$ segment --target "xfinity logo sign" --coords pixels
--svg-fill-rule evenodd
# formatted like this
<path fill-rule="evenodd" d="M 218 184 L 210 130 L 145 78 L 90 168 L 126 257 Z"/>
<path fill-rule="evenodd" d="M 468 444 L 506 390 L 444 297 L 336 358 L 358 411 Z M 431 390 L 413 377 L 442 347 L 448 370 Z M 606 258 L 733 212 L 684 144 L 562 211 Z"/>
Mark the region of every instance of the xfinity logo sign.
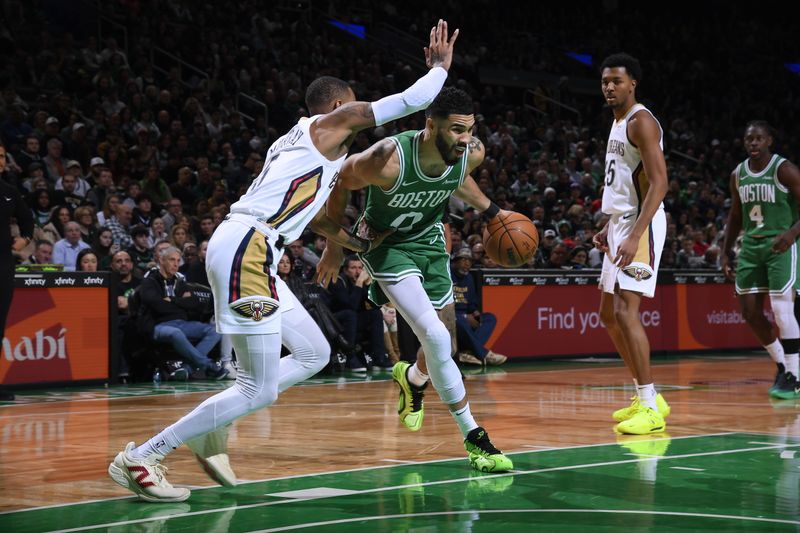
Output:
<path fill-rule="evenodd" d="M 103 282 L 103 278 L 99 277 L 88 277 L 83 279 L 83 283 L 85 286 L 89 286 L 93 285 L 102 286 Z"/>
<path fill-rule="evenodd" d="M 25 279 L 25 286 L 39 286 L 44 287 L 45 285 L 45 279 L 41 278 L 29 278 Z"/>
<path fill-rule="evenodd" d="M 58 286 L 66 285 L 73 286 L 75 283 L 75 278 L 71 278 L 59 277 L 54 280 L 55 285 Z"/>

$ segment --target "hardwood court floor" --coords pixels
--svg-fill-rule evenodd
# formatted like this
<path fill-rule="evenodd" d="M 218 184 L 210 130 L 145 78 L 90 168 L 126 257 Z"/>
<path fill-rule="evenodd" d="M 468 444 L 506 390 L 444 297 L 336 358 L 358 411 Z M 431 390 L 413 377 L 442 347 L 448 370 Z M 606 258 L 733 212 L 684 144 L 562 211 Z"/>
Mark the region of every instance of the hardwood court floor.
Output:
<path fill-rule="evenodd" d="M 709 530 L 796 530 L 800 525 L 800 461 L 794 457 L 800 446 L 800 402 L 770 402 L 766 394 L 775 368 L 765 356 L 691 357 L 659 363 L 653 372 L 672 409 L 666 433 L 644 438 L 615 436 L 609 412 L 627 403 L 631 392 L 626 370 L 616 363 L 509 364 L 488 374 L 466 375 L 473 413 L 501 450 L 513 453 L 516 471 L 505 475 L 481 475 L 468 468 L 459 432 L 434 393 L 427 396 L 424 428 L 416 434 L 402 428 L 395 414 L 396 390 L 387 373 L 365 377 L 323 378 L 286 391 L 275 405 L 236 422 L 230 438 L 231 461 L 244 485 L 233 489 L 214 488 L 208 479 L 185 448 L 167 458 L 171 483 L 196 488 L 186 503 L 165 505 L 138 503 L 106 477 L 107 464 L 129 439 L 141 442 L 207 397 L 218 384 L 141 386 L 21 394 L 18 402 L 0 409 L 0 531 L 38 531 L 95 529 L 175 531 L 254 531 L 302 527 L 354 531 L 403 531 L 416 527 L 447 531 L 526 531 L 535 524 L 547 531 L 579 527 L 594 531 L 639 528 Z"/>

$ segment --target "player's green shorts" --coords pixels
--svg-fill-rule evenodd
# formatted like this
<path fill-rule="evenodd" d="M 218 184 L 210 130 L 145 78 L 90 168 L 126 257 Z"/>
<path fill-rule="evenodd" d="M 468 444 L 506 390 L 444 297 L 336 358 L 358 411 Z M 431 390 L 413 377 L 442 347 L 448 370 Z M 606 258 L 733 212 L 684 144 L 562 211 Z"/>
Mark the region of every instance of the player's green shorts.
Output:
<path fill-rule="evenodd" d="M 767 293 L 780 294 L 787 290 L 797 287 L 797 247 L 796 243 L 784 253 L 777 254 L 771 250 L 774 238 L 768 237 L 756 239 L 745 236 L 741 248 L 736 269 L 736 294 Z"/>
<path fill-rule="evenodd" d="M 453 291 L 449 265 L 450 258 L 445 248 L 442 224 L 436 224 L 429 231 L 409 242 L 392 242 L 390 237 L 376 249 L 366 254 L 360 254 L 361 259 L 373 279 L 382 282 L 398 281 L 411 276 L 421 277 L 424 289 L 435 309 L 440 310 L 453 300 Z M 390 302 L 377 283 L 372 283 L 369 288 L 369 299 L 379 305 Z"/>

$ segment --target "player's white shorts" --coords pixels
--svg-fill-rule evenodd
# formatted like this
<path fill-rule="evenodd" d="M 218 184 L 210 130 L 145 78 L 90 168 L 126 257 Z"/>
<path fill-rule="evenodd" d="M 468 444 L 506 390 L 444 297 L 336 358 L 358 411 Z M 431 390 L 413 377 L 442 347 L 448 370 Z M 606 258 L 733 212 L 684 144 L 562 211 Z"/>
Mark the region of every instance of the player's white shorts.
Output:
<path fill-rule="evenodd" d="M 282 250 L 276 249 L 275 244 L 279 237 L 276 231 L 249 215 L 231 214 L 215 231 L 209 242 L 206 261 L 206 269 L 214 297 L 216 329 L 219 333 L 234 334 L 262 334 L 279 333 L 281 329 L 281 313 L 293 308 L 294 302 L 288 287 L 277 275 L 276 271 Z"/>
<path fill-rule="evenodd" d="M 609 227 L 608 237 L 609 253 L 604 257 L 599 284 L 601 291 L 614 294 L 616 283 L 622 289 L 638 292 L 651 299 L 654 295 L 656 286 L 658 269 L 666 235 L 666 218 L 663 208 L 659 208 L 653 218 L 648 229 L 641 237 L 637 252 L 631 264 L 623 269 L 618 268 L 612 261 L 616 255 L 618 247 L 631 232 L 636 220 L 636 212 L 623 215 L 612 215 L 608 223 Z"/>

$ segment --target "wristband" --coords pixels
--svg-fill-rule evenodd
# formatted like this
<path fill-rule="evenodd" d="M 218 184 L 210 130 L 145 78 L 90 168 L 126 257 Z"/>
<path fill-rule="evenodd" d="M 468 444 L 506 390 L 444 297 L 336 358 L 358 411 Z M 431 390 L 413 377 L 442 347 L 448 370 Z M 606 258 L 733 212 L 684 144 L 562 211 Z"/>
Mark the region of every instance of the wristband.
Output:
<path fill-rule="evenodd" d="M 493 202 L 490 202 L 490 204 L 488 208 L 483 212 L 486 216 L 490 218 L 490 219 L 495 217 L 498 213 L 500 209 L 498 205 Z"/>

